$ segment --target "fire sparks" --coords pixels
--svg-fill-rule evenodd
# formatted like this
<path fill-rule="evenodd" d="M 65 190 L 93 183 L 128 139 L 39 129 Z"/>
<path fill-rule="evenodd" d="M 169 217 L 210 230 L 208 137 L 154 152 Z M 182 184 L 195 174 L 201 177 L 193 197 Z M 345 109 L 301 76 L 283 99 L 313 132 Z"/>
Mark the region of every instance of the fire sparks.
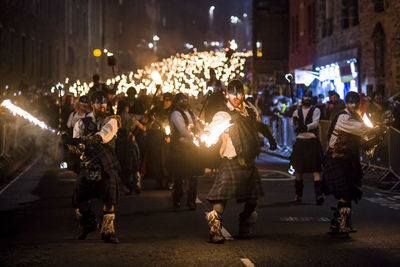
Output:
<path fill-rule="evenodd" d="M 39 120 L 30 114 L 19 107 L 13 104 L 12 103 L 11 101 L 7 99 L 8 100 L 4 100 L 1 105 L 2 106 L 8 109 L 14 116 L 17 115 L 27 120 L 31 123 L 40 127 L 40 128 L 48 130 L 54 133 L 56 133 L 56 131 L 52 128 L 44 123 L 44 122 Z"/>
<path fill-rule="evenodd" d="M 205 133 L 200 136 L 200 141 L 206 145 L 208 147 L 218 142 L 220 136 L 229 128 L 233 125 L 230 121 L 231 120 L 226 120 L 221 123 L 211 128 L 210 128 L 208 133 Z"/>
<path fill-rule="evenodd" d="M 370 128 L 373 128 L 374 126 L 368 117 L 366 113 L 365 113 L 363 117 L 363 121 L 366 126 Z"/>

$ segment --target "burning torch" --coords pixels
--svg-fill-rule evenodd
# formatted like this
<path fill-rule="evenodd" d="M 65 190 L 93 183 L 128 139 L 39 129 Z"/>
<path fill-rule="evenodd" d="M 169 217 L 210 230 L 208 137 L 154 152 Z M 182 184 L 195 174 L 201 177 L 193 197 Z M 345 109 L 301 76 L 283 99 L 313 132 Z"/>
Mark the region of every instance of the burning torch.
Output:
<path fill-rule="evenodd" d="M 291 73 L 287 73 L 285 76 L 285 78 L 288 82 L 291 95 L 292 103 L 293 105 L 295 102 L 294 96 L 293 83 L 293 75 Z"/>
<path fill-rule="evenodd" d="M 383 142 L 384 138 L 385 130 L 385 128 L 380 125 L 375 126 L 371 121 L 367 115 L 366 112 L 363 117 L 363 122 L 367 127 L 372 128 L 376 128 L 374 132 L 375 136 L 369 139 L 368 139 L 362 143 L 362 148 L 367 151 L 369 150 L 373 151 L 374 148 L 378 145 Z"/>

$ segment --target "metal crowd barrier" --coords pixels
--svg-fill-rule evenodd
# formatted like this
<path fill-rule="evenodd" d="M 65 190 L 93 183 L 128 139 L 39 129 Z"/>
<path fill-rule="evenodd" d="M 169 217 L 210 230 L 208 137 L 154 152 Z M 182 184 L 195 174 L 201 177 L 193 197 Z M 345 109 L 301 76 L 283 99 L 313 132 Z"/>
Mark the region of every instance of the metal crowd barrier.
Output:
<path fill-rule="evenodd" d="M 291 118 L 287 117 L 278 117 L 262 116 L 262 120 L 265 124 L 269 125 L 277 143 L 277 150 L 273 153 L 285 157 L 289 157 L 292 151 L 292 147 L 294 142 L 295 142 L 296 136 L 294 129 L 291 125 Z M 264 139 L 265 143 L 268 144 L 268 139 Z M 264 148 L 267 149 L 267 147 Z"/>
<path fill-rule="evenodd" d="M 400 184 L 400 164 L 399 166 L 400 158 L 400 131 L 392 127 L 388 127 L 382 143 L 376 147 L 373 153 L 363 153 L 361 157 L 365 169 L 368 170 L 378 169 L 383 171 L 383 173 L 377 180 L 378 183 L 385 183 L 388 178 L 392 178 L 391 179 L 392 186 L 386 191 L 390 192 L 396 189 Z"/>
<path fill-rule="evenodd" d="M 400 184 L 400 131 L 392 127 L 389 127 L 382 143 L 376 147 L 373 153 L 366 153 L 364 151 L 361 155 L 361 161 L 365 170 L 373 170 L 377 169 L 384 172 L 376 181 L 379 183 L 384 183 L 391 177 L 391 186 L 388 190 L 389 192 L 395 190 Z M 293 126 L 291 126 L 291 118 L 287 117 L 277 117 L 263 116 L 261 121 L 270 126 L 276 140 L 278 147 L 276 151 L 270 152 L 288 159 L 292 151 L 292 147 L 296 137 Z M 330 127 L 331 121 L 325 120 L 321 120 L 319 126 L 319 136 L 324 153 L 326 153 L 328 133 Z M 265 138 L 265 144 L 268 144 L 268 140 Z M 268 149 L 267 145 L 264 150 Z"/>

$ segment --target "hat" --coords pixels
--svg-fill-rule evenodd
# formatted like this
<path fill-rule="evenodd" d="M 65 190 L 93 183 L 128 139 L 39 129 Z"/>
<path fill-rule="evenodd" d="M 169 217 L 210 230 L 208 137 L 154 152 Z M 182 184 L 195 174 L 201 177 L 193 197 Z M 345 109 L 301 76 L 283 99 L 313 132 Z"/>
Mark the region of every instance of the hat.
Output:
<path fill-rule="evenodd" d="M 164 93 L 163 96 L 163 101 L 172 101 L 173 97 L 172 93 L 166 92 L 168 93 Z"/>
<path fill-rule="evenodd" d="M 132 86 L 133 87 L 129 87 L 126 93 L 127 93 L 128 96 L 133 95 L 131 96 L 135 96 L 137 93 L 136 89 Z"/>
<path fill-rule="evenodd" d="M 345 99 L 346 104 L 354 104 L 359 105 L 360 103 L 360 95 L 356 92 L 351 91 L 346 94 Z"/>
<path fill-rule="evenodd" d="M 94 104 L 106 104 L 108 102 L 107 95 L 102 91 L 97 91 L 93 93 L 91 97 L 91 102 Z"/>
<path fill-rule="evenodd" d="M 243 95 L 244 93 L 244 88 L 242 82 L 239 80 L 233 80 L 231 81 L 230 81 L 227 87 L 227 92 L 234 95 L 241 94 Z"/>
<path fill-rule="evenodd" d="M 89 104 L 89 101 L 88 96 L 84 95 L 79 98 L 79 103 L 85 104 Z"/>
<path fill-rule="evenodd" d="M 174 101 L 174 103 L 178 103 L 184 100 L 188 100 L 188 98 L 185 94 L 181 93 L 179 93 L 175 96 Z"/>

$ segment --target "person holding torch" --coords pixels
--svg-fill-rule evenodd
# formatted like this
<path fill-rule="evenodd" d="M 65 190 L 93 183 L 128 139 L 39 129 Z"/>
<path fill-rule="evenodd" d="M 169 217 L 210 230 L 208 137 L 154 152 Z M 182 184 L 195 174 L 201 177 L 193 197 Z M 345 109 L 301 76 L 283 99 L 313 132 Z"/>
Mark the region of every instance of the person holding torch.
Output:
<path fill-rule="evenodd" d="M 183 183 L 186 182 L 188 186 L 187 197 L 187 205 L 190 210 L 196 210 L 197 184 L 197 177 L 195 176 L 201 174 L 197 161 L 198 159 L 192 156 L 197 152 L 195 146 L 193 143 L 193 135 L 200 126 L 198 120 L 189 107 L 188 96 L 182 93 L 178 93 L 174 99 L 174 107 L 170 117 L 170 126 L 171 130 L 170 147 L 168 159 L 169 174 L 171 175 L 174 180 L 173 193 L 172 191 L 174 209 L 179 209 L 181 206 L 181 199 L 183 195 Z"/>
<path fill-rule="evenodd" d="M 229 199 L 236 199 L 238 203 L 245 203 L 243 212 L 239 215 L 239 237 L 246 238 L 250 236 L 251 230 L 256 221 L 257 215 L 256 210 L 258 199 L 263 193 L 260 176 L 255 165 L 255 160 L 260 152 L 260 140 L 259 133 L 268 138 L 271 150 L 276 149 L 276 143 L 268 127 L 262 123 L 257 108 L 253 105 L 244 100 L 244 90 L 242 82 L 238 80 L 233 80 L 228 83 L 226 94 L 228 99 L 223 110 L 216 113 L 213 117 L 211 123 L 203 130 L 211 136 L 213 131 L 221 125 L 228 121 L 232 125 L 219 137 L 222 141 L 219 153 L 222 160 L 218 168 L 215 182 L 208 194 L 207 199 L 213 206 L 213 210 L 206 215 L 206 220 L 210 228 L 209 234 L 211 243 L 215 243 L 219 244 L 224 242 L 224 238 L 222 234 L 222 218 L 225 207 Z"/>
<path fill-rule="evenodd" d="M 157 184 L 157 189 L 164 189 L 167 185 L 171 187 L 171 181 L 169 181 L 169 175 L 167 170 L 166 163 L 169 147 L 169 139 L 170 131 L 169 120 L 172 110 L 172 103 L 173 95 L 168 92 L 162 95 L 162 100 L 161 104 L 154 107 L 149 113 L 149 117 L 148 130 L 146 138 L 146 167 L 150 176 L 156 180 Z"/>
<path fill-rule="evenodd" d="M 333 195 L 338 201 L 337 208 L 331 221 L 330 230 L 330 234 L 337 234 L 343 237 L 349 237 L 349 233 L 354 232 L 352 225 L 351 215 L 352 201 L 358 202 L 362 197 L 361 184 L 363 174 L 360 162 L 360 148 L 367 149 L 368 144 L 374 143 L 370 141 L 363 143 L 363 138 L 367 136 L 378 136 L 380 128 L 369 128 L 358 113 L 360 104 L 360 97 L 358 93 L 354 92 L 348 92 L 345 97 L 345 103 L 346 109 L 337 114 L 332 122 L 328 134 L 328 149 L 324 160 L 323 169 L 323 192 L 327 195 Z"/>
<path fill-rule="evenodd" d="M 118 239 L 115 235 L 115 229 L 114 225 L 115 215 L 115 209 L 118 199 L 118 174 L 120 170 L 119 162 L 115 153 L 115 141 L 118 129 L 122 126 L 120 117 L 116 115 L 110 116 L 107 115 L 107 95 L 101 91 L 97 91 L 92 94 L 91 101 L 94 117 L 86 117 L 79 120 L 75 125 L 73 131 L 73 138 L 69 142 L 71 150 L 80 153 L 81 159 L 80 171 L 77 180 L 74 200 L 79 208 L 79 212 L 77 214 L 80 219 L 81 232 L 78 239 L 84 240 L 90 232 L 96 230 L 97 226 L 96 218 L 90 203 L 93 198 L 98 198 L 104 201 L 103 212 L 103 220 L 101 228 L 101 238 L 107 243 L 119 243 Z"/>

